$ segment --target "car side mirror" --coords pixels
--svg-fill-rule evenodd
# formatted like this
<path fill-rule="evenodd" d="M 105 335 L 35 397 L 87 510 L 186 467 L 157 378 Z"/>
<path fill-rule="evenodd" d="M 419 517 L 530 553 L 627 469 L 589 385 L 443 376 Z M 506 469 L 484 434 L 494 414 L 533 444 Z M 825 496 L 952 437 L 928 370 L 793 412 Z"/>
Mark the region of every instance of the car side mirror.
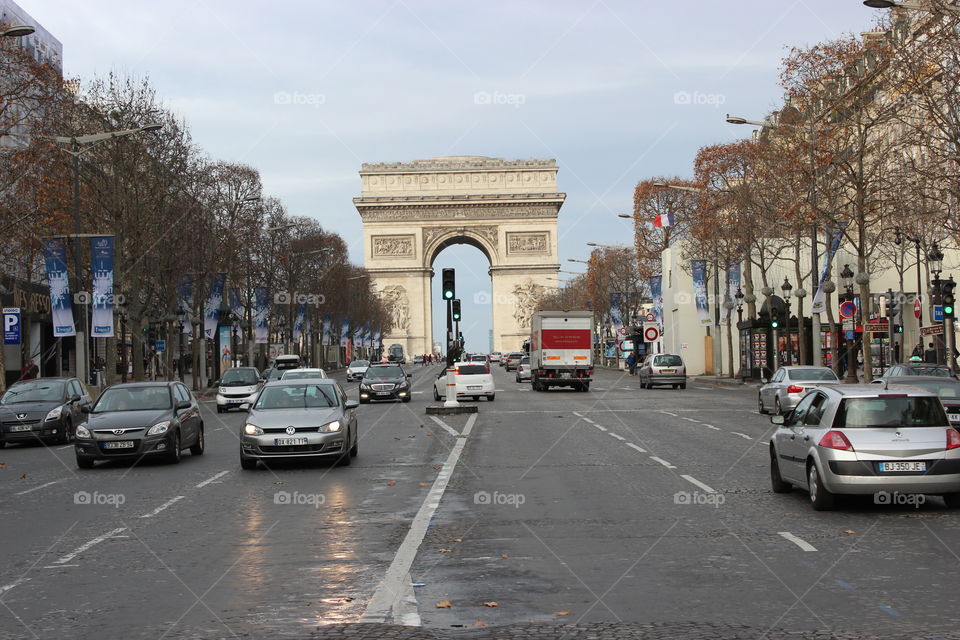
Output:
<path fill-rule="evenodd" d="M 185 401 L 181 400 L 176 402 L 176 409 L 189 409 L 192 405 L 193 404 L 189 401 Z"/>
<path fill-rule="evenodd" d="M 252 406 L 248 403 L 243 403 L 239 405 L 239 408 L 244 411 L 249 411 L 251 407 Z"/>
<path fill-rule="evenodd" d="M 355 400 L 347 400 L 344 405 L 346 409 L 355 409 L 359 407 L 359 402 Z"/>
<path fill-rule="evenodd" d="M 81 413 L 87 414 L 91 413 L 92 406 L 88 405 L 82 405 L 80 408 Z"/>
<path fill-rule="evenodd" d="M 766 384 L 770 381 L 767 378 L 763 377 L 759 380 L 762 384 Z"/>
<path fill-rule="evenodd" d="M 76 403 L 80 401 L 82 397 L 78 394 L 74 394 L 68 400 L 72 403 Z"/>
<path fill-rule="evenodd" d="M 785 415 L 774 415 L 770 417 L 770 423 L 778 425 L 783 425 L 785 422 Z"/>

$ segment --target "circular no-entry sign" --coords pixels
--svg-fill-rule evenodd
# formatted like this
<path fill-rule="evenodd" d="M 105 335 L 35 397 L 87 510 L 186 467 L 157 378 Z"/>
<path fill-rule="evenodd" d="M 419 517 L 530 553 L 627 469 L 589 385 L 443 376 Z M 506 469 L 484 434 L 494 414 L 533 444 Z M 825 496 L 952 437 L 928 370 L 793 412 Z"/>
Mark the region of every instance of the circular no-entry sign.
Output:
<path fill-rule="evenodd" d="M 919 319 L 921 316 L 921 311 L 922 307 L 921 302 L 918 298 L 914 303 L 914 313 L 915 317 Z"/>
<path fill-rule="evenodd" d="M 849 318 L 853 317 L 856 313 L 856 304 L 852 301 L 844 301 L 840 306 L 839 311 L 841 318 Z"/>
<path fill-rule="evenodd" d="M 657 327 L 646 327 L 644 330 L 644 337 L 645 341 L 650 342 L 656 341 L 659 337 L 659 331 Z"/>
<path fill-rule="evenodd" d="M 655 322 L 656 318 L 654 314 L 652 313 L 647 313 L 645 317 L 645 321 L 648 322 Z"/>

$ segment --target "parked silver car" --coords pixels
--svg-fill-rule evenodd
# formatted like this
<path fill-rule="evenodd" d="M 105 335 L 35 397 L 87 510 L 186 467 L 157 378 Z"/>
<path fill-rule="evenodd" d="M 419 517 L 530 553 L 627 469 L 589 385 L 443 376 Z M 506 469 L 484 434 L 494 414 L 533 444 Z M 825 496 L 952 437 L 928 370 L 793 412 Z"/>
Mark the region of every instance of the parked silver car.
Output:
<path fill-rule="evenodd" d="M 836 384 L 840 382 L 835 373 L 829 367 L 803 366 L 785 366 L 778 369 L 769 380 L 761 380 L 765 383 L 760 389 L 758 395 L 758 410 L 762 414 L 772 411 L 776 414 L 783 414 L 795 408 L 803 395 L 810 389 L 826 384 Z"/>
<path fill-rule="evenodd" d="M 276 381 L 265 384 L 250 410 L 240 434 L 240 460 L 242 469 L 255 470 L 258 461 L 279 458 L 319 457 L 337 460 L 340 465 L 348 465 L 358 452 L 357 421 L 355 411 L 359 402 L 348 399 L 340 385 L 331 379 L 310 379 L 312 380 Z"/>
<path fill-rule="evenodd" d="M 516 372 L 516 381 L 518 383 L 532 380 L 532 370 L 529 356 L 523 356 L 518 364 Z"/>
<path fill-rule="evenodd" d="M 794 410 L 785 416 L 775 415 L 770 421 L 778 426 L 769 443 L 771 485 L 775 493 L 786 493 L 796 486 L 808 490 L 813 509 L 821 510 L 833 507 L 836 494 L 873 494 L 876 504 L 901 504 L 896 496 L 941 495 L 949 507 L 960 507 L 960 431 L 951 427 L 937 393 L 904 385 L 891 385 L 885 389 L 872 385 L 824 385 L 806 393 Z"/>

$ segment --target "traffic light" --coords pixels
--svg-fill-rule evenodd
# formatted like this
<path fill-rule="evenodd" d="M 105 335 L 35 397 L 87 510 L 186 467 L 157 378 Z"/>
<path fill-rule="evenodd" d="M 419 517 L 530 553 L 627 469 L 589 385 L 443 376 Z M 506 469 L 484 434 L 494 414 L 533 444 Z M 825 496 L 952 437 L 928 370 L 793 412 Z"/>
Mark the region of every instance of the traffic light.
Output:
<path fill-rule="evenodd" d="M 891 319 L 900 315 L 901 309 L 901 300 L 899 292 L 895 294 L 890 290 L 887 291 L 887 314 Z"/>
<path fill-rule="evenodd" d="M 773 309 L 771 313 L 771 326 L 774 330 L 779 327 L 779 310 Z"/>
<path fill-rule="evenodd" d="M 147 331 L 147 340 L 149 345 L 155 344 L 157 337 L 157 330 L 151 326 Z"/>
<path fill-rule="evenodd" d="M 452 299 L 452 319 L 455 321 L 460 321 L 461 317 L 461 301 L 458 299 Z"/>
<path fill-rule="evenodd" d="M 954 311 L 954 305 L 955 301 L 954 290 L 956 283 L 951 277 L 949 280 L 943 281 L 941 285 L 943 294 L 942 297 L 943 311 L 944 317 L 953 317 Z"/>
<path fill-rule="evenodd" d="M 451 268 L 444 268 L 442 271 L 442 297 L 446 300 L 453 300 L 455 297 L 455 269 Z"/>

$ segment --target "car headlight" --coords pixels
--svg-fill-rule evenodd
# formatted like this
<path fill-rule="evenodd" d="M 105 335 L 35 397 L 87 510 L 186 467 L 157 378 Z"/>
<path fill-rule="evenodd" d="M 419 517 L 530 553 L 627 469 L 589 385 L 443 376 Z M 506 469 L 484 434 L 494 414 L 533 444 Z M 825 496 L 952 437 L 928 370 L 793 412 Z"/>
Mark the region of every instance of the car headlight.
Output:
<path fill-rule="evenodd" d="M 262 429 L 256 425 L 247 423 L 244 427 L 244 433 L 247 435 L 261 435 L 264 433 Z"/>
<path fill-rule="evenodd" d="M 364 390 L 368 390 L 370 389 L 370 385 L 362 383 L 359 386 L 360 389 Z"/>
<path fill-rule="evenodd" d="M 319 432 L 328 433 L 339 432 L 342 426 L 340 421 L 333 421 L 325 425 L 320 426 L 318 430 Z"/>
<path fill-rule="evenodd" d="M 220 387 L 219 389 L 219 393 L 222 394 L 223 394 L 227 393 L 227 389 L 224 387 Z"/>
<path fill-rule="evenodd" d="M 45 418 L 45 421 L 55 420 L 59 418 L 61 414 L 63 406 L 58 406 L 53 409 L 49 411 Z"/>
<path fill-rule="evenodd" d="M 171 422 L 169 421 L 164 421 L 154 425 L 148 430 L 146 434 L 147 436 L 160 435 L 166 433 L 170 426 Z"/>
<path fill-rule="evenodd" d="M 76 427 L 74 434 L 76 438 L 91 438 L 93 434 L 84 426 L 80 425 Z"/>

